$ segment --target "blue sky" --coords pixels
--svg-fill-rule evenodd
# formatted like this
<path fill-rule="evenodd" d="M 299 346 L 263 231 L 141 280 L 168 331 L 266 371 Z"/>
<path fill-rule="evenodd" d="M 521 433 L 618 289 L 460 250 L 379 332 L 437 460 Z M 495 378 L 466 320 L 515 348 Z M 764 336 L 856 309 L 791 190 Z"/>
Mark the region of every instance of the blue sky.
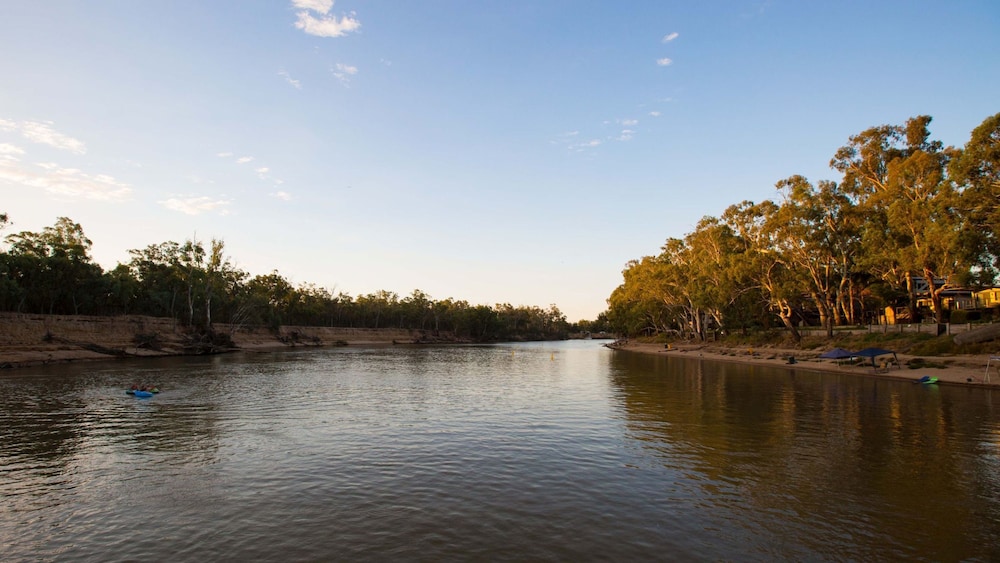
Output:
<path fill-rule="evenodd" d="M 596 318 L 629 260 L 656 253 L 667 237 L 684 237 L 703 215 L 719 215 L 730 203 L 775 198 L 774 182 L 794 174 L 837 180 L 827 162 L 848 137 L 876 124 L 899 124 L 918 114 L 933 115 L 932 134 L 947 145 L 963 145 L 973 128 L 1000 109 L 1000 3 L 992 1 L 698 1 L 427 0 L 49 1 L 4 3 L 0 13 L 0 208 L 15 222 L 6 232 L 39 231 L 64 215 L 80 223 L 94 243 L 93 258 L 107 269 L 128 260 L 127 250 L 171 240 L 222 238 L 237 266 L 255 275 L 277 270 L 291 280 L 357 295 L 384 289 L 406 295 L 419 288 L 435 299 L 462 298 L 474 304 L 557 305 L 571 321 Z"/>

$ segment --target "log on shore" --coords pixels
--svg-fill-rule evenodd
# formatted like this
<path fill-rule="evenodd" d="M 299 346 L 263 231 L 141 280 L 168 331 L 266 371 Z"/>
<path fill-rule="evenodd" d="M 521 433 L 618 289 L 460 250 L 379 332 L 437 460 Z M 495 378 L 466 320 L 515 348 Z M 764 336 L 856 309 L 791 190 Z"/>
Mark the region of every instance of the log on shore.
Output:
<path fill-rule="evenodd" d="M 954 343 L 960 345 L 970 344 L 984 342 L 1000 338 L 1000 323 L 996 324 L 991 324 L 958 334 L 953 337 Z"/>

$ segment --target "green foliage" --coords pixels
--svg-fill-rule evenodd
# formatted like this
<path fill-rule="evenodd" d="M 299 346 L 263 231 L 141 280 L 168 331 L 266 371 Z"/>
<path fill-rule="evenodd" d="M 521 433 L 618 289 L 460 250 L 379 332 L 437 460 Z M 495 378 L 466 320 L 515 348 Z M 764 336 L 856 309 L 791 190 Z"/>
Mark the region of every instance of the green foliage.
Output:
<path fill-rule="evenodd" d="M 767 330 L 780 322 L 795 345 L 801 344 L 800 325 L 821 325 L 830 339 L 836 326 L 861 324 L 878 318 L 887 307 L 904 307 L 912 319 L 919 320 L 916 280 L 945 280 L 929 286 L 930 310 L 939 324 L 947 319 L 942 291 L 967 284 L 992 285 L 1000 266 L 1000 117 L 997 113 L 975 129 L 965 149 L 955 149 L 930 138 L 930 116 L 915 116 L 904 124 L 875 126 L 850 137 L 846 145 L 837 150 L 829 165 L 842 175 L 839 182 L 822 181 L 815 185 L 797 174 L 776 183 L 783 201 L 743 202 L 728 207 L 720 218 L 705 217 L 686 238 L 668 240 L 660 255 L 630 261 L 623 273 L 624 282 L 609 298 L 609 317 L 617 331 L 630 336 L 666 333 L 704 340 L 712 329 L 731 334 Z M 971 320 L 959 312 L 952 322 Z"/>
<path fill-rule="evenodd" d="M 908 348 L 908 353 L 915 355 L 939 356 L 953 354 L 956 352 L 957 348 L 951 336 L 945 335 L 933 337 L 928 334 L 926 339 L 915 343 Z"/>
<path fill-rule="evenodd" d="M 950 311 L 948 316 L 949 322 L 962 324 L 966 323 L 970 321 L 970 312 L 965 310 L 953 310 L 955 311 Z"/>
<path fill-rule="evenodd" d="M 395 293 L 383 290 L 356 297 L 308 284 L 294 285 L 278 272 L 254 276 L 236 268 L 225 254 L 223 240 L 212 240 L 208 248 L 198 240 L 164 242 L 129 251 L 130 261 L 106 272 L 90 260 L 91 243 L 80 225 L 67 218 L 59 218 L 55 225 L 37 233 L 25 231 L 7 236 L 9 251 L 0 253 L 0 310 L 39 313 L 78 314 L 139 314 L 174 318 L 190 329 L 190 349 L 204 351 L 231 346 L 231 336 L 212 329 L 215 322 L 229 323 L 235 330 L 243 326 L 265 326 L 275 331 L 286 325 L 412 329 L 436 335 L 445 330 L 462 339 L 477 341 L 561 339 L 568 336 L 571 326 L 555 304 L 546 308 L 498 304 L 492 307 L 450 299 L 438 301 L 418 289 L 402 299 Z M 142 347 L 158 347 L 157 335 L 142 335 L 135 345 Z M 610 324 L 606 315 L 593 324 L 605 330 Z M 0 229 L 7 225 L 7 214 L 0 214 Z"/>

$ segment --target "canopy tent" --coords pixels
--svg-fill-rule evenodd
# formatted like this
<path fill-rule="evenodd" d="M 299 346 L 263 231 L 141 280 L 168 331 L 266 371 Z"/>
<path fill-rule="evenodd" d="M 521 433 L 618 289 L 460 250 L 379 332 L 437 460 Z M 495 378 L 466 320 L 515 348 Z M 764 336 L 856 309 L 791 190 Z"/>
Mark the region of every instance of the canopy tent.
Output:
<path fill-rule="evenodd" d="M 877 369 L 876 361 L 876 357 L 886 355 L 892 355 L 898 367 L 899 363 L 895 351 L 872 347 L 874 348 L 867 348 L 853 353 L 853 355 L 861 357 L 870 357 L 873 368 Z"/>
<path fill-rule="evenodd" d="M 841 348 L 835 348 L 823 353 L 817 357 L 824 359 L 844 359 L 856 356 L 857 354 L 848 350 Z"/>

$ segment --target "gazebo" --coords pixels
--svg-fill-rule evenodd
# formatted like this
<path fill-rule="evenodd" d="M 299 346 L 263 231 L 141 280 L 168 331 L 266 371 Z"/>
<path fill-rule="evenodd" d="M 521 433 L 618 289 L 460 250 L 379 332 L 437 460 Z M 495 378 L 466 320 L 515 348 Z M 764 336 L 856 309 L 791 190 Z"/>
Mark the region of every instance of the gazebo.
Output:
<path fill-rule="evenodd" d="M 823 359 L 830 359 L 835 360 L 839 367 L 841 364 L 841 360 L 844 360 L 855 357 L 855 353 L 845 349 L 837 347 L 830 350 L 819 355 L 818 358 Z"/>
<path fill-rule="evenodd" d="M 899 367 L 899 362 L 895 352 L 890 350 L 872 347 L 873 348 L 867 348 L 853 353 L 854 356 L 871 358 L 872 365 L 873 369 L 878 370 L 876 363 L 876 358 L 880 356 L 889 355 L 893 355 L 893 360 Z"/>

